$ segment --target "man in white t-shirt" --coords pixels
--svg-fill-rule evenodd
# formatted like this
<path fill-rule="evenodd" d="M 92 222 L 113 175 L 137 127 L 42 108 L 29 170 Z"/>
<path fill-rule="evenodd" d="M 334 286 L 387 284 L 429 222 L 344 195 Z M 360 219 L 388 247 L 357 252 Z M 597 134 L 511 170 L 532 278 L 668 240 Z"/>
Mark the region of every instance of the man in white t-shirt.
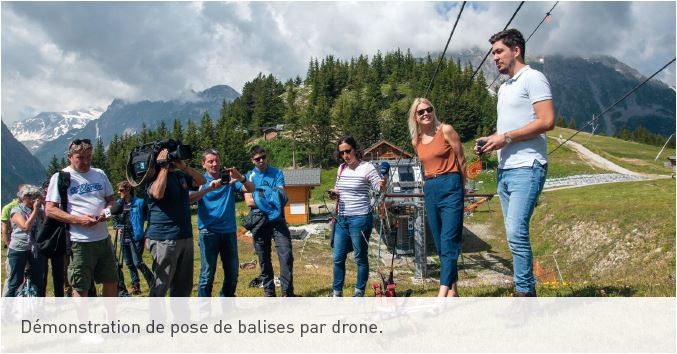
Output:
<path fill-rule="evenodd" d="M 493 58 L 500 73 L 508 75 L 508 80 L 502 84 L 498 92 L 497 115 L 497 128 L 495 134 L 477 139 L 476 153 L 498 152 L 497 190 L 501 203 L 508 244 L 512 253 L 515 285 L 515 296 L 536 296 L 535 281 L 533 274 L 533 259 L 529 236 L 529 223 L 538 198 L 542 190 L 547 172 L 547 146 L 545 132 L 554 129 L 554 107 L 549 83 L 543 74 L 525 65 L 525 41 L 521 33 L 513 28 L 494 34 L 489 41 L 492 45 Z"/>
<path fill-rule="evenodd" d="M 92 157 L 92 146 L 89 139 L 76 139 L 69 145 L 68 154 L 70 165 L 62 170 L 70 173 L 70 183 L 67 193 L 68 198 L 67 211 L 63 211 L 59 207 L 61 200 L 58 190 L 58 172 L 51 177 L 46 199 L 46 212 L 48 216 L 70 224 L 70 236 L 72 253 L 68 270 L 68 280 L 74 290 L 73 295 L 86 297 L 93 280 L 98 283 L 103 283 L 103 296 L 113 297 L 117 295 L 118 272 L 112 246 L 109 239 L 106 222 L 109 215 L 105 210 L 110 208 L 114 202 L 112 186 L 106 175 L 102 170 L 91 167 Z"/>

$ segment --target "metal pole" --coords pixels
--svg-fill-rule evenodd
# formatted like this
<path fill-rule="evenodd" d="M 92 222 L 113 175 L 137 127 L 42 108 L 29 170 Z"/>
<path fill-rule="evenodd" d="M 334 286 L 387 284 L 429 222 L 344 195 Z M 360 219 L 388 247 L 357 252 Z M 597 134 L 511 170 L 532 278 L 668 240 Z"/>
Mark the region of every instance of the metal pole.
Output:
<path fill-rule="evenodd" d="M 665 148 L 666 146 L 667 145 L 674 134 L 675 133 L 671 134 L 669 138 L 667 139 L 666 143 L 665 143 L 660 151 L 656 157 L 654 161 L 656 161 Z"/>
<path fill-rule="evenodd" d="M 554 255 L 551 255 L 555 263 L 557 270 L 558 274 L 560 278 L 561 283 L 564 283 L 559 267 L 556 259 Z"/>

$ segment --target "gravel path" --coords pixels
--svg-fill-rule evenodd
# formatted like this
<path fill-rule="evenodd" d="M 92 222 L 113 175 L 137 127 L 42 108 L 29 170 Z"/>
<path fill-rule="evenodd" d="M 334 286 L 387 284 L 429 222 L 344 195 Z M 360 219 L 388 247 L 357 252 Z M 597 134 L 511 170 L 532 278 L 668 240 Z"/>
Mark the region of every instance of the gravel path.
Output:
<path fill-rule="evenodd" d="M 581 158 L 591 164 L 598 167 L 614 172 L 624 175 L 637 176 L 643 177 L 643 174 L 628 170 L 614 163 L 591 151 L 582 145 L 573 141 L 568 141 L 565 145 L 578 153 Z M 556 138 L 560 143 L 565 139 Z"/>
<path fill-rule="evenodd" d="M 582 145 L 572 141 L 568 141 L 565 145 L 575 151 L 585 161 L 594 166 L 611 171 L 616 173 L 567 176 L 569 177 L 547 179 L 545 183 L 544 189 L 552 190 L 561 188 L 576 187 L 599 184 L 634 181 L 661 178 L 668 178 L 671 176 L 638 173 L 622 167 L 593 152 Z M 557 137 L 551 137 L 561 142 L 564 140 Z"/>
<path fill-rule="evenodd" d="M 544 189 L 548 189 L 564 187 L 574 187 L 610 183 L 644 180 L 648 178 L 645 177 L 633 175 L 627 175 L 616 173 L 609 173 L 607 174 L 599 174 L 579 175 L 557 178 L 547 179 L 544 186 Z"/>

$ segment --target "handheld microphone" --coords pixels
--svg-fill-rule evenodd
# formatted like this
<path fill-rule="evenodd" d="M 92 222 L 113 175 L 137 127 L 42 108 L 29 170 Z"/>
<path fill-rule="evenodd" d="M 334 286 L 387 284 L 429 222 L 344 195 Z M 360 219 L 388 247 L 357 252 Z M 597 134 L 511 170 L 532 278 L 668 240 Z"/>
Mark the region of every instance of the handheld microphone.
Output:
<path fill-rule="evenodd" d="M 379 170 L 382 177 L 388 177 L 390 169 L 390 167 L 391 167 L 389 163 L 385 161 L 384 161 L 380 163 Z"/>

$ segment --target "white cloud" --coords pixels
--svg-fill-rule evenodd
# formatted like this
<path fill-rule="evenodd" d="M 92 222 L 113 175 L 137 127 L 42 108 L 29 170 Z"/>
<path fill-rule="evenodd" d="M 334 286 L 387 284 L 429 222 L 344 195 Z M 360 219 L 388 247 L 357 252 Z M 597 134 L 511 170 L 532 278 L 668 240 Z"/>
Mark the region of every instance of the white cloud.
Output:
<path fill-rule="evenodd" d="M 2 117 L 7 121 L 25 118 L 27 112 L 74 109 L 92 106 L 104 107 L 116 97 L 130 100 L 175 98 L 192 89 L 198 91 L 219 84 L 227 84 L 238 90 L 260 72 L 273 74 L 281 80 L 305 75 L 310 58 L 331 55 L 344 60 L 354 56 L 410 48 L 415 56 L 442 51 L 461 3 L 423 2 L 243 2 L 230 3 L 201 2 L 83 2 L 2 2 Z M 527 46 L 527 54 L 612 55 L 648 76 L 675 55 L 675 3 L 620 2 L 561 2 L 553 12 L 552 23 L 544 24 Z M 467 4 L 450 46 L 451 52 L 471 47 L 488 48 L 487 37 L 503 28 L 517 6 L 518 2 L 472 3 Z M 526 2 L 511 26 L 519 29 L 527 36 L 555 2 Z M 671 84 L 675 83 L 674 65 L 659 77 Z"/>

